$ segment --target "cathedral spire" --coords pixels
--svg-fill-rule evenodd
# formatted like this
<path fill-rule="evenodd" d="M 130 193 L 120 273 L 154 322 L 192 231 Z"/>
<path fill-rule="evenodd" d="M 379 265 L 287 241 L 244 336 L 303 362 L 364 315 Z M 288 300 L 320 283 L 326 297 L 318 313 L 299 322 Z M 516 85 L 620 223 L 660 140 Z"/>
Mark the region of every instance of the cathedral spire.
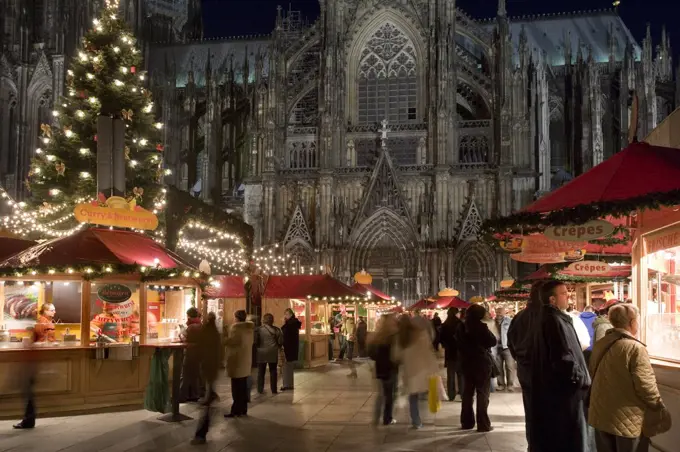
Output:
<path fill-rule="evenodd" d="M 506 0 L 498 0 L 497 12 L 497 16 L 504 17 L 507 15 L 506 4 Z"/>

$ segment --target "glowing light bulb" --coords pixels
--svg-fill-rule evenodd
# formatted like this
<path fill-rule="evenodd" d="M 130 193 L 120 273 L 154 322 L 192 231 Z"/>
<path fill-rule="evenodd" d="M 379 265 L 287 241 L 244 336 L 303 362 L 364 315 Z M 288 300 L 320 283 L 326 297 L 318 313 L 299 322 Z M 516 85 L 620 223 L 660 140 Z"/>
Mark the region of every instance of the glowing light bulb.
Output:
<path fill-rule="evenodd" d="M 35 174 L 40 174 L 41 172 L 41 171 L 40 167 L 35 167 L 33 170 Z"/>
<path fill-rule="evenodd" d="M 128 68 L 126 67 L 122 67 L 121 66 L 120 71 L 125 74 L 128 72 Z"/>
<path fill-rule="evenodd" d="M 54 117 L 58 117 L 59 116 L 59 112 L 55 110 L 53 112 L 52 110 L 52 114 Z"/>
<path fill-rule="evenodd" d="M 93 74 L 89 73 L 86 74 L 87 79 L 91 80 L 95 78 L 95 76 Z"/>
<path fill-rule="evenodd" d="M 145 145 L 149 142 L 145 139 L 143 138 L 139 140 L 139 144 L 142 146 L 147 146 Z"/>
<path fill-rule="evenodd" d="M 62 192 L 58 189 L 52 189 L 48 191 L 51 196 L 56 196 L 60 194 Z"/>
<path fill-rule="evenodd" d="M 57 158 L 53 155 L 47 155 L 46 158 L 48 161 L 55 161 L 56 159 Z"/>
<path fill-rule="evenodd" d="M 121 81 L 116 79 L 115 81 L 114 79 L 114 84 L 117 86 L 122 86 L 125 84 Z"/>
<path fill-rule="evenodd" d="M 36 154 L 42 154 L 43 152 L 44 151 L 40 148 L 37 148 L 35 151 Z"/>
<path fill-rule="evenodd" d="M 167 169 L 164 171 L 165 175 L 170 175 L 172 174 L 172 170 L 171 169 Z"/>
<path fill-rule="evenodd" d="M 93 24 L 96 26 L 100 24 L 100 21 L 96 18 L 94 19 L 93 20 Z"/>
<path fill-rule="evenodd" d="M 98 99 L 95 97 L 93 96 L 88 99 L 90 103 L 92 103 L 93 104 L 98 102 Z"/>
<path fill-rule="evenodd" d="M 145 81 L 145 77 L 143 74 L 139 76 L 139 79 L 143 81 L 144 79 Z"/>
<path fill-rule="evenodd" d="M 120 52 L 120 48 L 118 46 L 114 46 L 113 49 L 114 53 L 118 53 Z"/>
<path fill-rule="evenodd" d="M 81 110 L 78 110 L 76 113 L 76 114 L 79 118 L 83 118 L 85 117 L 85 113 Z"/>
<path fill-rule="evenodd" d="M 84 53 L 83 52 L 79 52 L 79 59 L 84 62 L 88 60 L 88 56 Z"/>
<path fill-rule="evenodd" d="M 161 129 L 163 128 L 163 124 L 159 122 L 157 122 L 156 124 L 155 122 L 155 127 L 160 130 Z"/>
<path fill-rule="evenodd" d="M 130 163 L 131 166 L 134 167 L 139 163 L 135 160 L 131 160 Z"/>
<path fill-rule="evenodd" d="M 69 138 L 73 136 L 73 132 L 69 129 L 66 129 L 64 133 L 67 138 Z"/>
<path fill-rule="evenodd" d="M 89 154 L 89 149 L 85 148 L 80 148 L 79 151 L 81 155 L 85 155 Z"/>
<path fill-rule="evenodd" d="M 44 137 L 42 140 L 44 144 L 49 144 L 50 140 L 48 139 L 50 138 Z"/>

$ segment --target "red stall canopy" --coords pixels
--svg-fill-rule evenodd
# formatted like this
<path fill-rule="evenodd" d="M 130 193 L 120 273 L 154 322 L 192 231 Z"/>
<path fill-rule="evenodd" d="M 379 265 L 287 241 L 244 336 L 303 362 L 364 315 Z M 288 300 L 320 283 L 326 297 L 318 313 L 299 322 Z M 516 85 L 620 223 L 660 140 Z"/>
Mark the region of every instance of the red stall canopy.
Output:
<path fill-rule="evenodd" d="M 119 264 L 166 268 L 186 267 L 194 268 L 178 256 L 157 243 L 150 237 L 133 232 L 94 228 L 90 228 L 75 233 L 69 236 L 51 240 L 27 249 L 0 263 L 0 267 L 59 266 L 94 264 Z"/>
<path fill-rule="evenodd" d="M 438 297 L 430 309 L 443 309 L 454 308 L 465 309 L 469 307 L 471 304 L 463 300 L 456 296 L 441 296 L 443 297 Z"/>
<path fill-rule="evenodd" d="M 430 309 L 433 305 L 433 300 L 426 299 L 422 299 L 407 308 L 408 311 L 413 311 L 426 309 Z"/>
<path fill-rule="evenodd" d="M 390 296 L 377 289 L 371 285 L 367 284 L 356 283 L 351 287 L 356 291 L 364 293 L 369 292 L 375 297 L 381 300 L 386 301 L 391 301 L 392 299 Z"/>
<path fill-rule="evenodd" d="M 219 288 L 211 285 L 205 288 L 205 295 L 209 298 L 245 298 L 246 295 L 245 290 L 243 276 L 226 276 L 222 275 L 214 277 L 214 280 L 219 284 Z"/>
<path fill-rule="evenodd" d="M 366 298 L 365 292 L 360 292 L 354 289 L 329 275 L 307 275 L 279 276 L 273 275 L 268 278 L 263 296 L 269 298 L 282 298 L 305 299 L 309 297 L 338 301 L 345 300 L 351 301 L 362 300 Z"/>
<path fill-rule="evenodd" d="M 626 200 L 632 202 L 637 198 L 648 197 L 680 190 L 680 149 L 653 146 L 647 143 L 632 143 L 625 149 L 551 193 L 539 199 L 522 210 L 522 212 L 545 213 L 585 205 Z"/>
<path fill-rule="evenodd" d="M 0 262 L 37 244 L 34 241 L 8 237 L 0 237 Z"/>

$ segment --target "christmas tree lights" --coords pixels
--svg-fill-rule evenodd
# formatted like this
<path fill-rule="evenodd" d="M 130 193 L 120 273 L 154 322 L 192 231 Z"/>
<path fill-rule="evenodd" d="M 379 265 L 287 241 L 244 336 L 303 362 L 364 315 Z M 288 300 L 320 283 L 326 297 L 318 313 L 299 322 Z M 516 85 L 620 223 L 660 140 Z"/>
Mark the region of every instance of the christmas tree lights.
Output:
<path fill-rule="evenodd" d="M 154 119 L 151 92 L 144 87 L 145 75 L 138 69 L 142 67 L 141 53 L 135 49 L 135 40 L 122 19 L 117 16 L 118 0 L 108 0 L 99 18 L 93 20 L 93 27 L 82 40 L 82 46 L 71 64 L 66 77 L 66 96 L 53 113 L 54 125 L 41 124 L 42 148 L 36 150 L 26 184 L 31 193 L 33 204 L 38 206 L 67 203 L 73 207 L 78 199 L 96 196 L 97 119 L 101 115 L 122 119 L 125 125 L 125 156 L 128 163 L 126 178 L 126 197 L 135 198 L 138 205 L 151 210 L 159 191 L 164 172 L 162 155 L 163 147 L 159 134 L 162 125 Z"/>

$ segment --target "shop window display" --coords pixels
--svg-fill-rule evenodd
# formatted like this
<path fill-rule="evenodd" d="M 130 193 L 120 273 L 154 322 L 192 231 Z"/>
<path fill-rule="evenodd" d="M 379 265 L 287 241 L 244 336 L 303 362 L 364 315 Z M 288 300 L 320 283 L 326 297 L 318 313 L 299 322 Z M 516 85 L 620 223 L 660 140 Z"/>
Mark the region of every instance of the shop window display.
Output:
<path fill-rule="evenodd" d="M 81 297 L 81 282 L 3 281 L 1 288 L 0 302 L 2 306 L 0 317 L 0 343 L 5 347 L 12 347 L 26 341 L 35 340 L 38 345 L 77 345 L 80 339 Z"/>
<path fill-rule="evenodd" d="M 680 294 L 680 247 L 660 251 L 647 255 L 648 276 L 646 308 L 646 341 L 650 355 L 658 358 L 680 361 L 680 305 L 678 298 Z"/>
<path fill-rule="evenodd" d="M 187 288 L 168 286 L 159 286 L 151 285 L 147 291 L 147 343 L 155 343 L 174 342 L 178 341 L 186 325 L 187 318 L 186 311 L 195 304 L 195 292 L 192 288 Z"/>

